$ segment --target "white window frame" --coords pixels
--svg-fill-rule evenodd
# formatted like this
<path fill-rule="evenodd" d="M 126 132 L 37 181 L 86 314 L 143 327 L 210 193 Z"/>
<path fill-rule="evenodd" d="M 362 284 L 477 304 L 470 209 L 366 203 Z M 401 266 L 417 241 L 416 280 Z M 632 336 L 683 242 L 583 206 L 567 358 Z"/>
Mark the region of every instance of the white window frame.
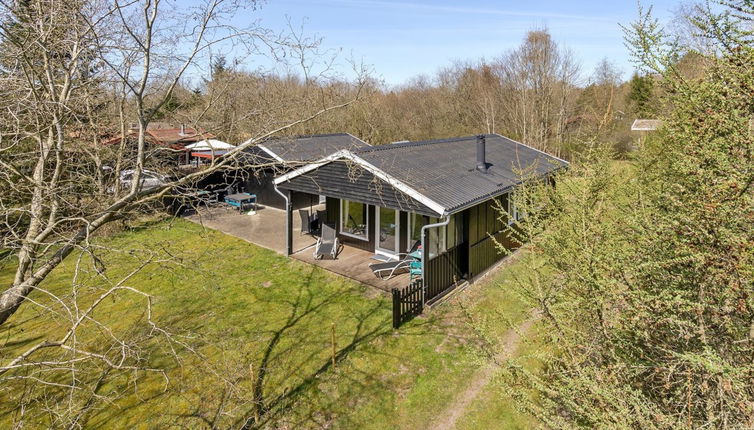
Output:
<path fill-rule="evenodd" d="M 509 227 L 518 221 L 522 221 L 525 217 L 524 213 L 519 211 L 514 201 L 514 192 L 509 192 L 508 195 L 508 210 L 509 216 L 508 223 Z"/>
<path fill-rule="evenodd" d="M 340 230 L 339 234 L 349 237 L 368 242 L 370 237 L 369 233 L 369 205 L 365 203 L 362 203 L 345 199 L 340 199 L 340 206 L 339 210 L 340 214 Z M 365 235 L 363 236 L 358 235 L 344 231 L 344 202 L 351 202 L 360 204 L 364 205 L 364 209 L 366 212 L 366 218 Z"/>
<path fill-rule="evenodd" d="M 375 253 L 389 257 L 393 257 L 400 253 L 401 253 L 400 246 L 400 237 L 401 233 L 400 226 L 401 226 L 400 219 L 400 211 L 395 209 L 385 207 L 375 206 L 375 212 L 376 216 L 375 225 L 375 231 L 376 235 L 375 239 Z M 384 249 L 380 247 L 380 209 L 392 210 L 395 211 L 395 220 L 396 222 L 395 227 L 396 231 L 395 242 L 395 250 L 393 251 Z"/>

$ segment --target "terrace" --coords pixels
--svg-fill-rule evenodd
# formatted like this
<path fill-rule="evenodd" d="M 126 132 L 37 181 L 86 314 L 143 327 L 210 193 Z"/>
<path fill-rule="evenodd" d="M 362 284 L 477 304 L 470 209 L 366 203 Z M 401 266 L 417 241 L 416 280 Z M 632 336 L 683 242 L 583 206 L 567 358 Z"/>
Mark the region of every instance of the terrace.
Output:
<path fill-rule="evenodd" d="M 285 222 L 286 214 L 284 210 L 264 206 L 260 206 L 255 215 L 246 215 L 230 208 L 222 207 L 201 208 L 194 214 L 187 216 L 188 220 L 239 238 L 274 251 L 282 255 L 286 255 L 286 235 Z M 403 288 L 409 284 L 409 274 L 400 274 L 388 280 L 382 280 L 376 277 L 369 268 L 369 264 L 378 262 L 372 258 L 376 254 L 349 246 L 341 246 L 336 260 L 316 260 L 313 254 L 316 237 L 308 234 L 301 234 L 301 222 L 297 215 L 293 220 L 293 253 L 291 257 L 383 291 L 388 292 L 393 288 Z M 310 208 L 314 210 L 324 210 L 324 204 Z"/>

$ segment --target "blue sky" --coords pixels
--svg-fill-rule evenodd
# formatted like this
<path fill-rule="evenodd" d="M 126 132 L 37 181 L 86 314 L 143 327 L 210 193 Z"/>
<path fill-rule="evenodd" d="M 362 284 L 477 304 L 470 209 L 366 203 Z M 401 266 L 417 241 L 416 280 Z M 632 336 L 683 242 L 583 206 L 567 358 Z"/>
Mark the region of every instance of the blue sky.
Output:
<path fill-rule="evenodd" d="M 286 15 L 295 24 L 305 23 L 306 33 L 320 35 L 326 48 L 342 49 L 342 57 L 352 56 L 372 66 L 375 75 L 390 85 L 401 84 L 414 75 L 425 74 L 430 75 L 453 60 L 491 59 L 518 45 L 528 30 L 539 27 L 547 27 L 559 45 L 570 48 L 582 65 L 583 75 L 587 77 L 602 58 L 611 59 L 627 76 L 634 70 L 623 42 L 623 34 L 619 24 L 629 24 L 637 15 L 637 4 L 635 0 L 513 1 L 476 1 L 456 2 L 441 0 L 269 0 L 259 9 L 237 19 L 259 19 L 264 26 L 282 31 L 286 25 Z M 678 6 L 679 0 L 642 1 L 643 6 L 652 5 L 657 16 L 665 20 Z"/>

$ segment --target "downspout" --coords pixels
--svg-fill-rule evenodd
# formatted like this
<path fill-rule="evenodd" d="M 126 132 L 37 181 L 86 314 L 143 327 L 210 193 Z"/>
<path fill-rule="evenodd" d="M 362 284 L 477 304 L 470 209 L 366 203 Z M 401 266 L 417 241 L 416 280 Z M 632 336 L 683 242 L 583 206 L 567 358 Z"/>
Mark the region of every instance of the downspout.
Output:
<path fill-rule="evenodd" d="M 421 237 L 422 257 L 421 261 L 422 269 L 422 307 L 426 302 L 425 298 L 426 296 L 426 264 L 428 255 L 428 251 L 426 245 L 425 235 L 427 229 L 437 227 L 443 227 L 448 225 L 450 220 L 450 215 L 445 215 L 444 220 L 438 223 L 425 225 L 421 229 Z"/>
<path fill-rule="evenodd" d="M 291 219 L 291 213 L 290 215 L 291 208 L 291 204 L 287 195 L 279 190 L 276 184 L 273 181 L 273 187 L 275 192 L 281 196 L 282 196 L 285 201 L 286 213 L 286 252 L 288 256 L 292 254 L 292 240 L 291 230 L 292 226 L 290 225 Z"/>

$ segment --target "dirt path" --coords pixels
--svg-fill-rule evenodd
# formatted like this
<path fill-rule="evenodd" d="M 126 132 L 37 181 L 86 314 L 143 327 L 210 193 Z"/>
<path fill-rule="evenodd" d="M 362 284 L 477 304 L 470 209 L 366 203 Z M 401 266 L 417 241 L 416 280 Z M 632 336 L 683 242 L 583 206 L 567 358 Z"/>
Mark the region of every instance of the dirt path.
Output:
<path fill-rule="evenodd" d="M 467 411 L 469 406 L 477 397 L 494 376 L 495 371 L 499 369 L 498 364 L 507 359 L 516 351 L 520 342 L 522 334 L 526 334 L 532 326 L 541 316 L 537 313 L 532 313 L 529 318 L 516 328 L 509 329 L 505 335 L 500 346 L 501 350 L 494 358 L 493 360 L 482 368 L 472 376 L 471 382 L 464 391 L 459 393 L 456 398 L 440 415 L 440 417 L 436 423 L 428 428 L 437 430 L 450 430 L 455 428 L 457 422 Z"/>

